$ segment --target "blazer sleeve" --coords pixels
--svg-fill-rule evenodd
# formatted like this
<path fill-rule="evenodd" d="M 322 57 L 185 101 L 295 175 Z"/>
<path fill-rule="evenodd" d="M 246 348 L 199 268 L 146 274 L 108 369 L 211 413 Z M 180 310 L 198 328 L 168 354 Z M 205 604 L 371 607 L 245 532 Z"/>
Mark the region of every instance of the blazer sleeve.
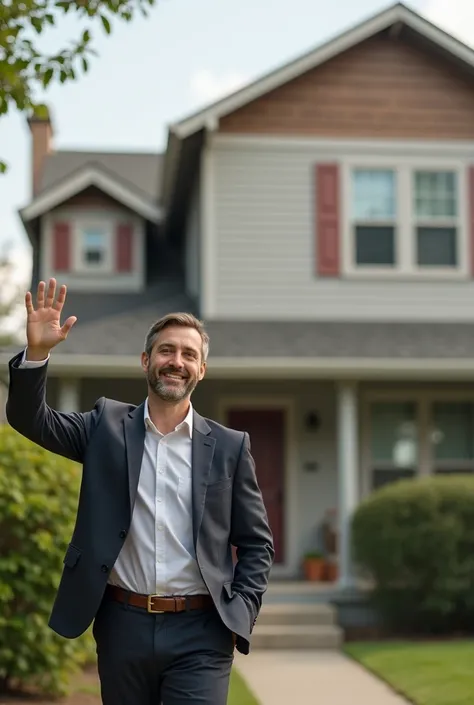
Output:
<path fill-rule="evenodd" d="M 48 360 L 43 365 L 20 367 L 23 357 L 23 352 L 9 361 L 9 387 L 6 408 L 6 414 L 9 424 L 22 435 L 47 450 L 82 464 L 88 442 L 98 423 L 105 404 L 104 398 L 99 399 L 92 411 L 84 413 L 63 413 L 50 408 L 46 402 L 46 387 Z"/>
<path fill-rule="evenodd" d="M 243 439 L 233 487 L 231 532 L 230 543 L 237 548 L 237 562 L 234 573 L 233 589 L 242 596 L 249 607 L 254 623 L 260 610 L 263 596 L 267 588 L 269 575 L 274 558 L 273 539 L 260 489 L 257 481 L 255 463 L 251 454 L 249 434 L 245 433 Z"/>

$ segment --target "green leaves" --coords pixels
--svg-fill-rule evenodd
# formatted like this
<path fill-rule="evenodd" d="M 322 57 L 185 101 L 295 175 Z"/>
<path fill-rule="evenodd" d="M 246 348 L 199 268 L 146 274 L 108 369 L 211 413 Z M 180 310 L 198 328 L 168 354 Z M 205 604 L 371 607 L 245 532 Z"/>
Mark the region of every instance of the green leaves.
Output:
<path fill-rule="evenodd" d="M 92 46 L 91 26 L 99 21 L 107 36 L 112 33 L 112 19 L 116 17 L 125 22 L 131 22 L 138 11 L 146 15 L 147 9 L 156 4 L 157 0 L 10 0 L 6 3 L 0 1 L 0 117 L 13 109 L 28 113 L 34 109 L 38 92 L 47 89 L 51 84 L 74 81 L 89 70 L 89 59 L 96 54 Z M 48 30 L 60 28 L 62 16 L 69 13 L 76 13 L 78 21 L 77 39 L 68 47 L 55 54 L 46 53 L 43 48 L 47 43 Z M 6 165 L 0 161 L 0 175 L 6 171 Z M 38 35 L 43 35 L 41 46 L 36 43 Z"/>
<path fill-rule="evenodd" d="M 106 33 L 109 34 L 111 33 L 111 25 L 108 19 L 105 15 L 101 15 L 101 18 L 102 24 Z"/>
<path fill-rule="evenodd" d="M 46 695 L 60 695 L 65 693 L 71 668 L 82 664 L 93 655 L 93 643 L 90 632 L 78 640 L 63 640 L 48 627 L 48 620 L 62 569 L 62 560 L 73 531 L 80 481 L 80 468 L 76 464 L 47 452 L 25 439 L 8 426 L 4 425 L 0 427 L 0 680 L 19 681 L 20 686 L 37 683 Z"/>

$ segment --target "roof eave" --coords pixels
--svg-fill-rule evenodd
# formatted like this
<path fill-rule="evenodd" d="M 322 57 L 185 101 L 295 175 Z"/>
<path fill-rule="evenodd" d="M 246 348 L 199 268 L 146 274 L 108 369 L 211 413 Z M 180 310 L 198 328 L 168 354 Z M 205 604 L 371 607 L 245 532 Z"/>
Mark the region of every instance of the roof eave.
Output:
<path fill-rule="evenodd" d="M 19 210 L 19 215 L 25 226 L 29 223 L 90 186 L 94 186 L 148 220 L 156 223 L 161 222 L 163 214 L 162 208 L 132 191 L 96 166 L 88 165 L 61 182 L 51 187 L 44 192 L 39 194 L 31 203 Z"/>

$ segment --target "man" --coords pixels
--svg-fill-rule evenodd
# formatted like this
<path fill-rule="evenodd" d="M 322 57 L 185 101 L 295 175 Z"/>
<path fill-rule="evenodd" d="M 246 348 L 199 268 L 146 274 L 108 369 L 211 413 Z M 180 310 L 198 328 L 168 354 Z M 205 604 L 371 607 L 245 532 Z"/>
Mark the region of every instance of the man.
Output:
<path fill-rule="evenodd" d="M 103 705 L 225 705 L 235 645 L 240 652 L 248 654 L 250 635 L 260 609 L 274 555 L 272 537 L 256 476 L 247 434 L 231 430 L 200 416 L 189 402 L 193 390 L 205 374 L 209 340 L 201 322 L 188 314 L 171 314 L 156 322 L 148 333 L 140 362 L 147 380 L 148 398 L 138 407 L 102 397 L 90 412 L 62 414 L 45 404 L 47 365 L 52 349 L 67 337 L 77 318 L 70 316 L 61 327 L 60 317 L 66 296 L 66 286 L 62 286 L 56 299 L 56 281 L 51 278 L 47 291 L 44 281 L 38 285 L 36 308 L 30 292 L 26 293 L 27 327 L 27 349 L 10 361 L 10 383 L 7 410 L 8 422 L 20 433 L 45 448 L 83 464 L 83 476 L 76 525 L 64 559 L 64 569 L 50 620 L 52 629 L 66 638 L 77 638 L 94 622 Z M 237 548 L 237 564 L 233 565 L 231 545 Z"/>

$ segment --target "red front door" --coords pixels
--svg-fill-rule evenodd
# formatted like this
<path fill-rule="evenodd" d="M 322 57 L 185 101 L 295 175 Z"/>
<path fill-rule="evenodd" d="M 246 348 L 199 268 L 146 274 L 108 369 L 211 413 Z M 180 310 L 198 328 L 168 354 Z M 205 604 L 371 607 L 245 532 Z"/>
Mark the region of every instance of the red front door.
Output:
<path fill-rule="evenodd" d="M 250 437 L 252 455 L 255 461 L 258 482 L 261 489 L 274 539 L 275 553 L 275 563 L 281 563 L 284 558 L 284 509 L 283 505 L 284 489 L 284 477 L 286 446 L 285 429 L 285 412 L 280 409 L 230 409 L 227 416 L 227 424 L 232 428 L 248 432 Z"/>

